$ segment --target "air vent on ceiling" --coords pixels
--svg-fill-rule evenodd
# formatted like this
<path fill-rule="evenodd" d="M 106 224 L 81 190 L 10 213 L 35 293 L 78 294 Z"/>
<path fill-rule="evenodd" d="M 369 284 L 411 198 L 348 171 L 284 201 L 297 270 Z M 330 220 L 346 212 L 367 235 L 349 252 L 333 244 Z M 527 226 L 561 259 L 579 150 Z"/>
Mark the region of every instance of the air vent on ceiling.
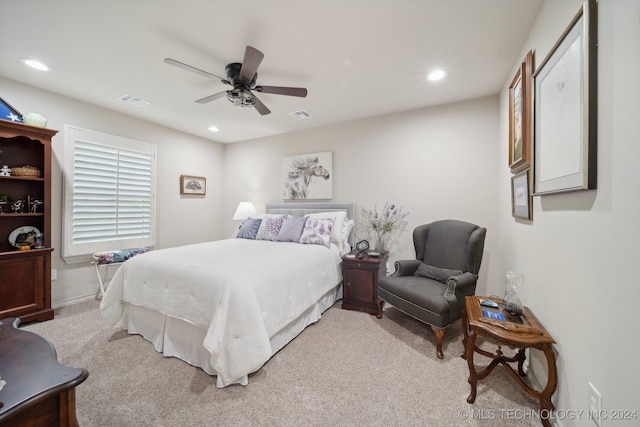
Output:
<path fill-rule="evenodd" d="M 289 115 L 293 117 L 298 120 L 309 118 L 311 117 L 311 114 L 304 110 L 301 110 L 297 111 L 289 113 Z"/>
<path fill-rule="evenodd" d="M 118 98 L 119 99 L 123 101 L 134 105 L 138 107 L 145 107 L 151 104 L 147 101 L 137 97 L 131 95 L 125 94 Z"/>

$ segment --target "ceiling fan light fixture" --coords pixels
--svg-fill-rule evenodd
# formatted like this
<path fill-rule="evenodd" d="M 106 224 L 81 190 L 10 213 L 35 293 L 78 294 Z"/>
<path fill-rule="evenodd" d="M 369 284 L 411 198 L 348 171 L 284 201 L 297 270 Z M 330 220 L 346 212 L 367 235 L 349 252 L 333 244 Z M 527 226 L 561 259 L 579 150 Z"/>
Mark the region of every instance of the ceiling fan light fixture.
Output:
<path fill-rule="evenodd" d="M 227 97 L 235 106 L 246 107 L 251 107 L 256 103 L 256 99 L 251 92 L 251 91 L 246 88 L 241 87 L 237 87 L 232 90 L 228 91 Z"/>

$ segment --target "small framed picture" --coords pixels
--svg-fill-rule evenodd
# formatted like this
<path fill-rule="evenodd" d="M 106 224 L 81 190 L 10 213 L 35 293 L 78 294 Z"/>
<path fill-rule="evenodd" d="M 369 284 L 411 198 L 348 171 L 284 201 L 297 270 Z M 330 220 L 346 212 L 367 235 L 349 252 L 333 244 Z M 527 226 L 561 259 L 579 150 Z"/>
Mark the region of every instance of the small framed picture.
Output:
<path fill-rule="evenodd" d="M 206 177 L 201 177 L 186 175 L 180 175 L 180 194 L 206 195 Z"/>
<path fill-rule="evenodd" d="M 530 168 L 527 169 L 516 174 L 511 177 L 512 213 L 512 217 L 532 220 L 532 212 L 531 195 L 529 187 L 529 174 Z"/>
<path fill-rule="evenodd" d="M 8 103 L 1 98 L 0 99 L 0 119 L 9 121 L 22 123 L 23 121 L 21 112 L 19 112 Z"/>

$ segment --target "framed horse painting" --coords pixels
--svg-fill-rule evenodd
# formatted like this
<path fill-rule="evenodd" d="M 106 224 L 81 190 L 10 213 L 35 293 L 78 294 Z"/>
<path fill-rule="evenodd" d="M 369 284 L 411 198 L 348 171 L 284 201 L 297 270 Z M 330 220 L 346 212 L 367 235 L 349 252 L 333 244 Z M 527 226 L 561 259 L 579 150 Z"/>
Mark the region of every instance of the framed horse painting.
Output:
<path fill-rule="evenodd" d="M 283 200 L 330 200 L 332 196 L 332 151 L 289 156 L 284 157 L 282 163 L 283 179 L 284 183 L 283 194 Z"/>

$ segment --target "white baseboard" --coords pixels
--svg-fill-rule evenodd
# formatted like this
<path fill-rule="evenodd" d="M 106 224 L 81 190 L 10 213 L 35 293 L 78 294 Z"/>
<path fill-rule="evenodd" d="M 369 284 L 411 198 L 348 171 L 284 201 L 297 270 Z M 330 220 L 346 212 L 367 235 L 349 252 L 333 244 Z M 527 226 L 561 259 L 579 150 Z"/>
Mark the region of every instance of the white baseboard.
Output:
<path fill-rule="evenodd" d="M 66 306 L 72 305 L 91 300 L 95 299 L 95 293 L 90 294 L 82 296 L 70 298 L 65 300 L 57 301 L 52 302 L 52 308 L 55 309 Z"/>

